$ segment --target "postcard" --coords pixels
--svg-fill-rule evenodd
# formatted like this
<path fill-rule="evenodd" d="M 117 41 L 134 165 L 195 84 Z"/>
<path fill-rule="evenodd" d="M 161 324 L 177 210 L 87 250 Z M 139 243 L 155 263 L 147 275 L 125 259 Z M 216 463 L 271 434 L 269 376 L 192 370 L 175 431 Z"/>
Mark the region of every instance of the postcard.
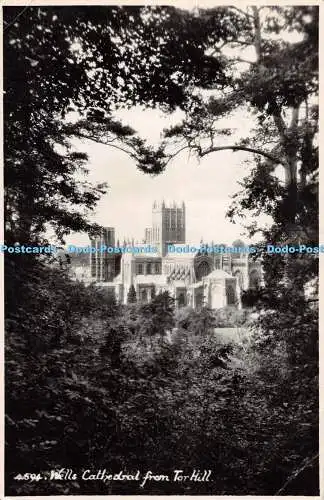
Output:
<path fill-rule="evenodd" d="M 319 263 L 324 244 L 319 235 L 319 55 L 319 2 L 218 2 L 213 0 L 192 2 L 18 2 L 3 2 L 3 96 L 4 234 L 0 251 L 4 263 L 5 389 L 5 497 L 92 496 L 319 496 Z"/>

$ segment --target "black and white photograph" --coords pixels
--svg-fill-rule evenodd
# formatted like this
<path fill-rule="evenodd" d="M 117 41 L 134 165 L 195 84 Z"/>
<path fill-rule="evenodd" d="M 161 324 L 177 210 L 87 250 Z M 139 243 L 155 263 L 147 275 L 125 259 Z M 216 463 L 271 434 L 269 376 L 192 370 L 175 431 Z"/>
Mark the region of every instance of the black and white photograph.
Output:
<path fill-rule="evenodd" d="M 5 497 L 178 495 L 203 496 L 319 496 L 319 262 L 324 246 L 319 236 L 319 134 L 318 58 L 320 2 L 260 2 L 223 4 L 216 0 L 124 3 L 19 2 L 3 1 L 2 14 L 3 48 L 4 239 L 0 243 L 1 258 L 4 263 Z"/>

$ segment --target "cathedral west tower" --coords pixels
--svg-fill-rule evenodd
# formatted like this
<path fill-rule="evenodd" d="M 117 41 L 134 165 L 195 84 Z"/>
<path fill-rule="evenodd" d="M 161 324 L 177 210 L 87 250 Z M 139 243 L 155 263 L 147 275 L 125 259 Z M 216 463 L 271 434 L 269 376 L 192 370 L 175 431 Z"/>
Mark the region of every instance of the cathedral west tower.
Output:
<path fill-rule="evenodd" d="M 91 243 L 91 247 L 97 248 L 95 253 L 90 253 L 90 268 L 91 278 L 96 281 L 113 281 L 115 274 L 115 255 L 105 252 L 101 252 L 100 249 L 102 246 L 111 247 L 115 247 L 115 229 L 112 227 L 104 227 L 101 232 L 99 236 L 90 239 Z"/>

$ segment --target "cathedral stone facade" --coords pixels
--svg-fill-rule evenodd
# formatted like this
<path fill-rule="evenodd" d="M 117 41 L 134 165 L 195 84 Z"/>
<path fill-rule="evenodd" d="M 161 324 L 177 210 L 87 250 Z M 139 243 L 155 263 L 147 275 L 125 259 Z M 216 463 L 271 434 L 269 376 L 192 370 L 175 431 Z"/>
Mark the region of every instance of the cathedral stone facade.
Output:
<path fill-rule="evenodd" d="M 196 309 L 205 306 L 215 309 L 227 306 L 241 307 L 240 295 L 243 290 L 258 287 L 262 278 L 260 262 L 252 260 L 241 241 L 234 242 L 233 247 L 239 248 L 243 251 L 232 253 L 216 253 L 209 251 L 215 244 L 201 244 L 198 252 L 185 251 L 186 235 L 185 204 L 167 206 L 164 202 L 160 203 L 154 202 L 152 212 L 152 227 L 145 229 L 145 238 L 139 246 L 141 251 L 131 251 L 116 253 L 104 253 L 98 252 L 90 254 L 90 280 L 115 295 L 119 302 L 126 304 L 130 286 L 134 286 L 138 302 L 143 303 L 149 302 L 153 294 L 162 291 L 168 291 L 175 299 L 176 307 L 190 306 Z M 124 241 L 122 245 L 115 243 L 115 230 L 111 226 L 103 229 L 102 236 L 91 241 L 91 246 L 99 248 L 103 245 L 124 248 L 130 245 L 135 246 L 134 241 Z"/>

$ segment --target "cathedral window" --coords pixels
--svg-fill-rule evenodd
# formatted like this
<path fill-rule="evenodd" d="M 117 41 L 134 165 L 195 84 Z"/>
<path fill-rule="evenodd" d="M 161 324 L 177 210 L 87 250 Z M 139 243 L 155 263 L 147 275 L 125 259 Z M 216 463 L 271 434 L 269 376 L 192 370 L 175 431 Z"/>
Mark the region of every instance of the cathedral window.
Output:
<path fill-rule="evenodd" d="M 146 289 L 142 289 L 140 292 L 140 296 L 142 304 L 143 303 L 147 303 L 148 298 L 147 297 L 147 291 Z"/>
<path fill-rule="evenodd" d="M 181 291 L 178 295 L 178 308 L 183 307 L 187 305 L 186 297 L 186 293 L 185 291 Z"/>
<path fill-rule="evenodd" d="M 235 305 L 236 301 L 236 296 L 234 288 L 232 286 L 228 286 L 226 287 L 227 305 Z"/>
<path fill-rule="evenodd" d="M 210 265 L 205 260 L 198 265 L 197 272 L 197 279 L 199 280 L 211 273 Z"/>

